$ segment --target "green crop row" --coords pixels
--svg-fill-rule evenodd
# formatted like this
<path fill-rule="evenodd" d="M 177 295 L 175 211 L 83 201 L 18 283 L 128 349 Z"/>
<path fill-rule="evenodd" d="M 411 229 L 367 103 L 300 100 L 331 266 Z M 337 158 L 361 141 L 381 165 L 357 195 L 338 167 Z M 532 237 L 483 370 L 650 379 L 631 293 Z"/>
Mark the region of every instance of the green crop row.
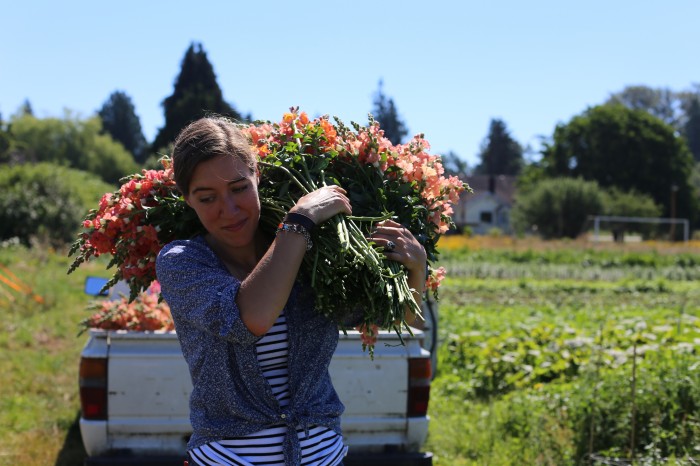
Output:
<path fill-rule="evenodd" d="M 689 268 L 700 266 L 700 256 L 691 252 L 675 253 L 669 253 L 654 249 L 646 250 L 618 251 L 609 249 L 577 248 L 568 248 L 544 249 L 540 250 L 532 249 L 521 250 L 505 249 L 489 249 L 471 250 L 467 248 L 444 252 L 441 260 L 448 258 L 475 263 L 532 264 L 542 265 L 547 264 L 574 265 L 585 267 L 596 266 L 606 268 L 628 267 L 632 266 L 653 268 L 675 266 Z"/>

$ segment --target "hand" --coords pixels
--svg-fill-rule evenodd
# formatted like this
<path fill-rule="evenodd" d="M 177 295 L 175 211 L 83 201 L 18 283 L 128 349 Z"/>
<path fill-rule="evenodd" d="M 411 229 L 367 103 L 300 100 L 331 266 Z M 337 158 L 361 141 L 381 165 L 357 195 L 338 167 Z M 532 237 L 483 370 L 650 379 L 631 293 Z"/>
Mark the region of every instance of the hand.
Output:
<path fill-rule="evenodd" d="M 388 259 L 394 260 L 404 265 L 410 274 L 417 274 L 424 275 L 427 261 L 427 256 L 424 248 L 407 228 L 392 220 L 386 220 L 377 224 L 375 230 L 369 239 L 380 246 L 384 246 L 384 253 Z"/>
<path fill-rule="evenodd" d="M 315 224 L 319 224 L 339 213 L 351 214 L 351 206 L 345 190 L 342 187 L 333 185 L 320 188 L 305 195 L 300 198 L 295 206 L 290 209 L 290 213 L 297 213 L 305 216 L 312 220 Z"/>

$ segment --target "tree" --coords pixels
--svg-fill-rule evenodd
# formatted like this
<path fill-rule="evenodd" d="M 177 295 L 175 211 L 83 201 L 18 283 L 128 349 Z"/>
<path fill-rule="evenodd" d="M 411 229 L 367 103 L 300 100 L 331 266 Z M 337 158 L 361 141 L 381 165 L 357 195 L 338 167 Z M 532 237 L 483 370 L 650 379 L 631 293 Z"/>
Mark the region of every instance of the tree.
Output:
<path fill-rule="evenodd" d="M 371 113 L 376 121 L 378 121 L 384 132 L 384 136 L 394 144 L 400 144 L 404 137 L 408 135 L 408 131 L 404 122 L 400 119 L 394 102 L 392 98 L 387 98 L 382 89 L 384 83 L 380 79 L 377 92 L 375 95 L 373 103 L 374 107 Z"/>
<path fill-rule="evenodd" d="M 692 223 L 698 216 L 698 203 L 691 187 L 689 179 L 693 166 L 693 160 L 683 138 L 677 135 L 673 128 L 644 111 L 630 109 L 621 105 L 601 105 L 590 109 L 575 117 L 568 123 L 556 126 L 551 144 L 545 147 L 540 165 L 546 177 L 581 177 L 587 180 L 596 181 L 604 188 L 616 187 L 622 191 L 635 191 L 650 195 L 654 202 L 664 207 L 664 216 L 671 216 L 675 208 L 676 217 L 689 218 Z"/>
<path fill-rule="evenodd" d="M 511 212 L 511 217 L 515 230 L 521 232 L 534 231 L 546 239 L 567 237 L 574 238 L 581 234 L 590 215 L 599 214 L 603 208 L 604 194 L 596 182 L 579 179 L 562 177 L 547 179 L 541 182 L 530 192 L 518 194 L 516 202 Z"/>
<path fill-rule="evenodd" d="M 33 109 L 29 100 L 25 99 L 23 103 L 18 110 L 18 115 L 21 116 L 26 115 L 33 116 L 34 114 Z"/>
<path fill-rule="evenodd" d="M 453 175 L 462 178 L 467 176 L 469 172 L 469 168 L 468 163 L 459 156 L 459 155 L 452 151 L 450 151 L 441 157 L 444 170 L 445 170 L 445 175 Z"/>
<path fill-rule="evenodd" d="M 6 130 L 2 116 L 0 112 L 0 164 L 8 162 L 8 154 L 10 147 L 10 136 L 7 130 Z"/>
<path fill-rule="evenodd" d="M 700 110 L 698 102 L 700 98 L 700 84 L 694 84 L 690 90 L 675 92 L 668 89 L 656 89 L 645 86 L 628 86 L 620 92 L 611 95 L 607 104 L 621 104 L 633 110 L 643 110 L 671 125 L 687 139 L 689 148 L 696 160 L 700 160 L 700 120 Z"/>
<path fill-rule="evenodd" d="M 116 141 L 122 144 L 132 155 L 137 162 L 143 163 L 147 152 L 147 143 L 143 133 L 139 117 L 136 115 L 134 106 L 130 98 L 125 92 L 119 91 L 114 91 L 98 112 L 98 114 L 102 120 L 103 130 L 110 135 Z"/>
<path fill-rule="evenodd" d="M 11 146 L 10 151 L 12 160 L 18 163 L 31 163 L 48 162 L 90 172 L 106 182 L 116 184 L 120 178 L 138 170 L 138 166 L 124 147 L 102 132 L 101 120 L 96 117 L 84 120 L 73 117 L 68 112 L 62 119 L 56 118 L 39 119 L 29 115 L 12 118 L 11 123 Z"/>
<path fill-rule="evenodd" d="M 696 196 L 700 197 L 700 162 L 696 162 L 692 173 L 690 178 L 691 180 L 691 186 L 693 186 L 695 190 L 696 194 Z"/>
<path fill-rule="evenodd" d="M 691 102 L 687 110 L 688 118 L 684 130 L 684 132 L 688 146 L 696 162 L 700 162 L 700 97 L 696 97 Z"/>
<path fill-rule="evenodd" d="M 489 128 L 489 132 L 482 145 L 479 157 L 481 161 L 475 168 L 475 173 L 483 175 L 515 175 L 519 174 L 523 166 L 523 150 L 520 144 L 511 137 L 504 122 L 499 119 L 492 119 Z"/>
<path fill-rule="evenodd" d="M 633 110 L 643 110 L 671 125 L 676 126 L 681 118 L 681 114 L 682 110 L 679 104 L 676 93 L 668 89 L 654 89 L 647 86 L 639 85 L 626 87 L 620 92 L 611 95 L 606 103 L 614 105 L 621 104 Z"/>
<path fill-rule="evenodd" d="M 181 64 L 181 70 L 175 82 L 173 94 L 165 99 L 162 103 L 164 109 L 165 123 L 156 136 L 151 148 L 153 152 L 166 147 L 188 123 L 208 114 L 216 114 L 229 117 L 235 120 L 242 120 L 241 116 L 231 105 L 224 101 L 222 92 L 217 82 L 213 67 L 209 61 L 200 43 L 192 43 L 187 50 Z"/>
<path fill-rule="evenodd" d="M 0 164 L 9 162 L 9 151 L 11 143 L 9 135 L 0 127 Z"/>

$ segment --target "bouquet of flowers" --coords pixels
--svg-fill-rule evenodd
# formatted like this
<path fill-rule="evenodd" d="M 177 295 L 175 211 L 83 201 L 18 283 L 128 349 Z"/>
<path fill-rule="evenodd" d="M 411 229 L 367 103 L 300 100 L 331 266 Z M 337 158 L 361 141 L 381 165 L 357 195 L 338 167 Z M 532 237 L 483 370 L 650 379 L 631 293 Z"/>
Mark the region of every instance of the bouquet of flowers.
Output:
<path fill-rule="evenodd" d="M 409 229 L 425 248 L 429 263 L 437 261 L 437 239 L 451 227 L 452 204 L 468 186 L 455 176 L 445 177 L 440 157 L 428 153 L 430 146 L 421 134 L 405 144 L 393 145 L 384 135 L 378 123 L 370 117 L 368 126 L 352 123 L 350 128 L 336 118 L 333 125 L 327 115 L 313 120 L 293 107 L 279 123 L 261 122 L 241 126 L 258 154 L 261 177 L 259 192 L 262 208 L 260 228 L 272 235 L 283 217 L 302 195 L 324 185 L 338 184 L 347 191 L 353 210 L 353 216 L 338 215 L 317 227 L 313 233 L 314 248 L 305 256 L 299 275 L 312 286 L 318 311 L 344 326 L 351 322 L 363 332 L 364 344 L 372 348 L 378 328 L 400 331 L 405 325 L 404 314 L 407 307 L 420 316 L 420 310 L 411 296 L 405 272 L 397 262 L 387 260 L 370 238 L 375 223 L 390 217 Z M 189 238 L 203 231 L 197 218 L 175 187 L 170 160 L 165 156 L 162 170 L 147 170 L 126 178 L 118 191 L 104 195 L 98 208 L 89 212 L 83 223 L 84 229 L 71 249 L 70 254 L 78 254 L 68 273 L 92 257 L 107 253 L 113 257 L 108 267 L 117 265 L 117 269 L 106 288 L 121 280 L 129 282 L 132 300 L 155 280 L 155 259 L 162 246 L 173 240 Z M 435 296 L 445 271 L 439 268 L 430 270 L 426 286 Z"/>

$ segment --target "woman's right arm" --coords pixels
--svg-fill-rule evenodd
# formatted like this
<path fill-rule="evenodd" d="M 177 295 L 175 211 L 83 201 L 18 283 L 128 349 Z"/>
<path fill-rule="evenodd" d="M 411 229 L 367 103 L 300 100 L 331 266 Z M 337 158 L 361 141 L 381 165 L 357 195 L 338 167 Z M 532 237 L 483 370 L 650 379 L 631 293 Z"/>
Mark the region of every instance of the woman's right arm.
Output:
<path fill-rule="evenodd" d="M 236 300 L 242 321 L 254 335 L 263 335 L 270 329 L 281 313 L 288 299 L 295 281 L 306 250 L 306 240 L 302 235 L 292 232 L 280 232 L 268 250 L 249 275 L 241 284 Z M 317 225 L 340 213 L 351 214 L 350 203 L 343 189 L 337 186 L 328 186 L 312 192 L 302 197 L 289 212 L 301 214 L 309 218 Z"/>

